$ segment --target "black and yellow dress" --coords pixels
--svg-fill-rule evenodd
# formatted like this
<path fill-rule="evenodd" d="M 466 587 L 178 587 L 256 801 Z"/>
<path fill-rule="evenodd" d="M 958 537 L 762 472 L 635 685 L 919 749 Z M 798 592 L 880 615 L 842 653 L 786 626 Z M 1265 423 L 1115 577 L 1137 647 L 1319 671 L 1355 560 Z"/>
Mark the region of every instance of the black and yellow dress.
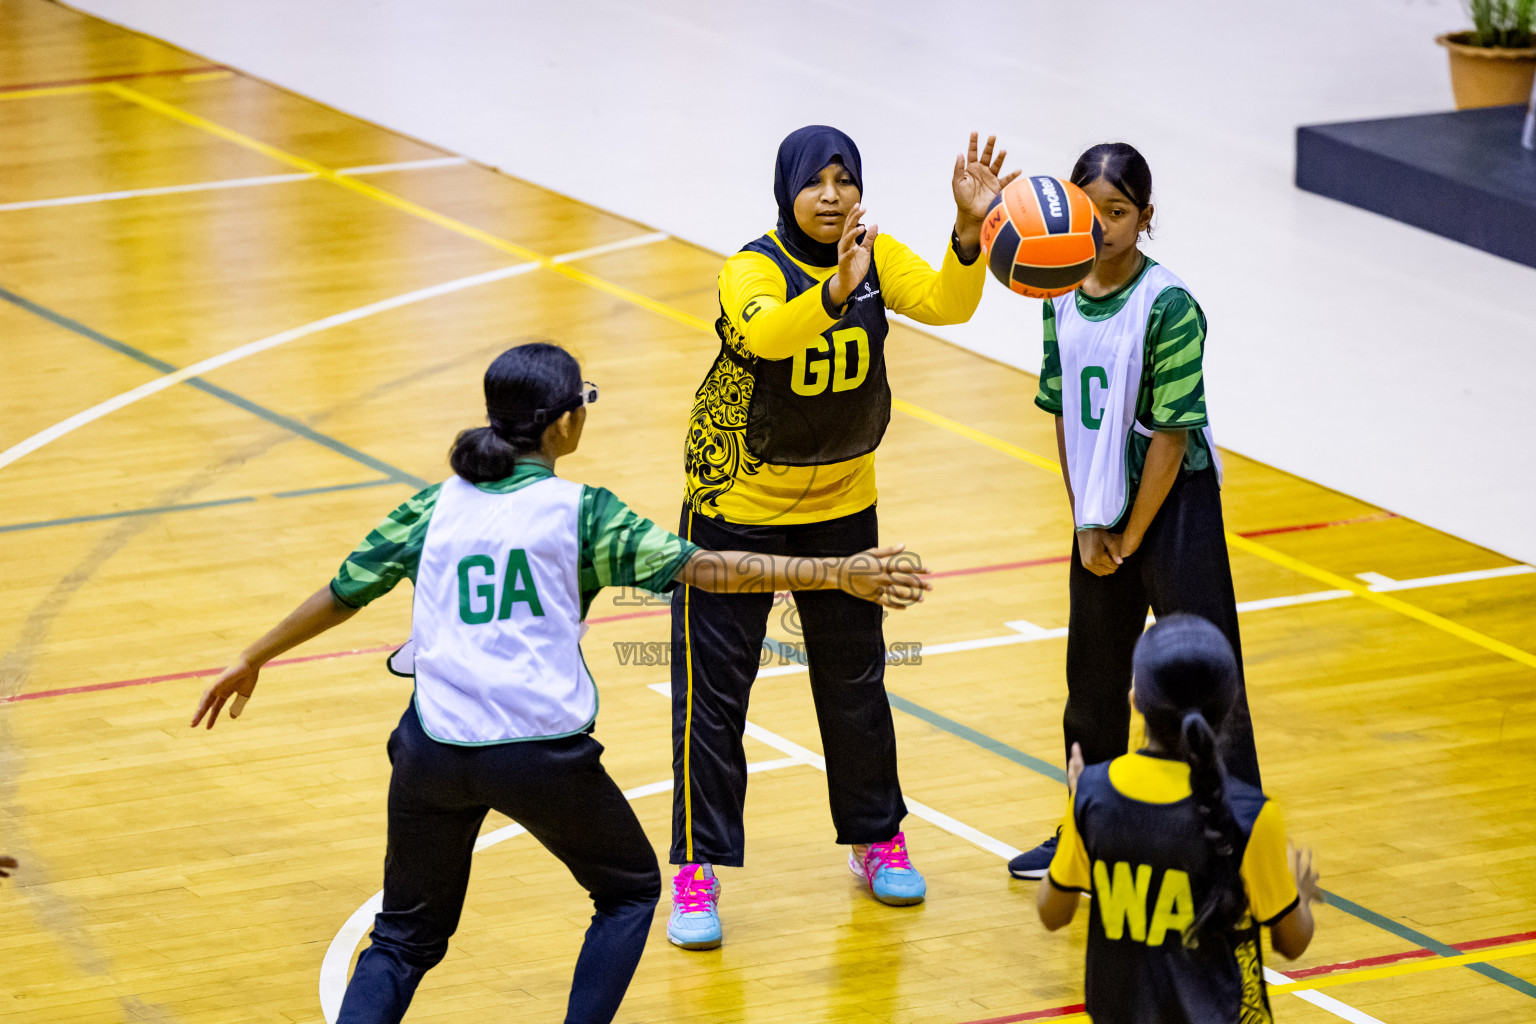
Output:
<path fill-rule="evenodd" d="M 1206 893 L 1200 888 L 1208 845 L 1191 794 L 1189 765 L 1182 761 L 1137 752 L 1087 767 L 1082 773 L 1048 873 L 1055 888 L 1092 894 L 1085 976 L 1085 1008 L 1095 1024 L 1269 1024 L 1273 1021 L 1264 980 L 1259 929 L 1278 921 L 1298 905 L 1298 893 L 1288 864 L 1285 834 L 1278 807 L 1257 788 L 1233 777 L 1226 780 L 1227 800 L 1238 828 L 1240 869 L 1249 911 L 1236 930 L 1188 941 L 1185 933 Z"/>
<path fill-rule="evenodd" d="M 837 267 L 815 265 L 783 197 L 789 192 L 778 182 L 780 225 L 727 259 L 719 277 L 721 349 L 695 396 L 686 445 L 687 492 L 679 532 L 701 548 L 812 556 L 847 555 L 878 544 L 874 453 L 889 421 L 891 400 L 884 355 L 888 308 L 932 326 L 965 322 L 979 304 L 986 271 L 983 261 L 960 259 L 954 238 L 938 272 L 888 234 L 875 237 L 869 272 L 841 308 L 832 308 L 828 286 Z M 750 687 L 756 677 L 773 594 L 716 595 L 684 586 L 673 596 L 674 822 L 671 862 L 740 866 L 745 855 L 742 816 L 747 777 L 742 743 Z M 894 733 L 883 681 L 885 656 L 881 607 L 838 591 L 804 591 L 793 595 L 825 752 L 832 815 L 839 844 L 865 844 L 892 839 L 906 813 L 897 775 Z M 834 162 L 848 164 L 858 182 L 857 152 L 849 141 L 836 158 L 813 164 L 812 174 Z"/>

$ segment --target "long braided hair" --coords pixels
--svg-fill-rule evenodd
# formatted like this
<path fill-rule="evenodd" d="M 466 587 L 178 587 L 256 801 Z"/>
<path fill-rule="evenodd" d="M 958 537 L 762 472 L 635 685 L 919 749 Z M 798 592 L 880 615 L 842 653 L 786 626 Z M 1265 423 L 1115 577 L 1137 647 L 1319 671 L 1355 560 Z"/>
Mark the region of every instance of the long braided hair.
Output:
<path fill-rule="evenodd" d="M 1240 874 L 1240 834 L 1226 795 L 1227 777 L 1218 753 L 1217 735 L 1238 691 L 1238 668 L 1230 643 L 1215 625 L 1196 615 L 1176 614 L 1159 619 L 1139 640 L 1133 656 L 1134 685 L 1137 704 L 1145 719 L 1148 736 L 1169 753 L 1177 753 L 1189 766 L 1192 795 L 1206 848 L 1201 868 L 1195 876 L 1197 894 L 1201 893 L 1192 925 L 1183 933 L 1186 946 L 1197 945 L 1201 937 L 1231 932 L 1245 915 L 1247 900 Z"/>
<path fill-rule="evenodd" d="M 537 342 L 517 346 L 500 354 L 485 372 L 484 387 L 489 425 L 460 431 L 451 448 L 449 462 L 455 473 L 473 484 L 502 480 L 513 473 L 518 457 L 539 452 L 546 427 L 563 413 L 579 406 L 582 380 L 579 364 L 569 352 L 551 343 Z"/>

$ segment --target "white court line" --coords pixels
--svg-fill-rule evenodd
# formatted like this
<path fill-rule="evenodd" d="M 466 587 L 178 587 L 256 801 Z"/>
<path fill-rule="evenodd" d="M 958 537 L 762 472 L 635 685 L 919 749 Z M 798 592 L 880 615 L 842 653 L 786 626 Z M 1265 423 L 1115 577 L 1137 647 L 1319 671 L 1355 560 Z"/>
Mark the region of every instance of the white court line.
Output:
<path fill-rule="evenodd" d="M 246 188 L 314 179 L 316 175 L 309 173 L 291 173 L 219 180 L 173 185 L 75 195 L 0 204 L 0 212 L 77 205 L 153 196 Z M 354 167 L 338 170 L 338 174 L 359 175 L 421 169 L 467 163 L 467 157 L 446 157 L 437 159 Z"/>
<path fill-rule="evenodd" d="M 526 262 L 438 284 L 327 317 L 235 348 L 154 379 L 65 419 L 0 452 L 0 468 L 7 466 L 37 449 L 111 413 L 189 379 L 198 377 L 247 357 L 323 331 L 408 305 L 480 285 L 536 271 L 543 265 L 537 262 Z M 576 259 L 653 243 L 669 237 L 662 233 L 653 233 L 551 258 L 555 261 Z"/>
<path fill-rule="evenodd" d="M 1323 993 L 1310 989 L 1293 990 L 1288 993 L 1354 1024 L 1384 1024 L 1379 1019 Z M 1265 966 L 1264 971 L 1267 982 L 1271 985 L 1280 985 L 1288 983 L 1293 979 L 1282 973 Z"/>
<path fill-rule="evenodd" d="M 195 183 L 65 196 L 0 204 L 0 212 L 77 205 L 143 197 L 253 187 L 307 180 L 316 176 L 308 173 L 293 173 L 218 180 Z"/>
<path fill-rule="evenodd" d="M 918 654 L 927 656 L 1008 646 L 1067 637 L 1067 627 L 1045 628 L 1025 620 L 1014 620 L 1005 623 L 1014 633 L 935 644 L 923 644 Z M 1405 580 L 1396 580 L 1371 572 L 1356 574 L 1375 592 L 1408 590 L 1511 577 L 1536 573 L 1536 566 L 1520 565 L 1439 575 Z M 1322 591 L 1240 602 L 1235 607 L 1242 613 L 1354 598 L 1353 592 L 1341 590 Z M 805 665 L 794 663 L 761 668 L 756 677 L 763 678 L 791 675 L 808 671 Z M 902 662 L 908 658 L 906 654 L 892 653 L 891 661 Z M 1156 620 L 1148 616 L 1148 624 Z"/>
<path fill-rule="evenodd" d="M 1375 592 L 1388 592 L 1422 586 L 1434 586 L 1477 581 L 1536 573 L 1536 568 L 1522 563 L 1512 566 L 1439 575 L 1404 581 L 1396 580 L 1374 572 L 1358 573 L 1356 577 L 1369 584 L 1369 589 Z"/>
<path fill-rule="evenodd" d="M 325 1024 L 335 1024 L 344 994 L 352 955 L 365 935 L 375 915 L 382 910 L 382 889 L 352 913 L 332 940 L 323 959 L 319 979 L 319 993 Z M 909 813 L 1006 860 L 1015 856 L 1021 851 L 985 833 L 904 795 Z M 824 757 L 749 720 L 745 729 L 746 735 L 789 756 L 781 759 L 749 764 L 746 771 L 753 773 L 804 764 L 826 772 Z M 1384 1023 L 1328 996 L 1308 989 L 1291 993 L 1353 1024 L 1380 1024 Z M 525 832 L 521 825 L 511 824 L 479 838 L 474 846 L 476 852 Z M 624 791 L 628 800 L 672 791 L 672 780 L 665 780 Z M 651 689 L 670 700 L 670 682 L 650 684 Z M 1290 979 L 1267 968 L 1266 975 L 1274 985 Z M 1043 633 L 1055 633 L 1033 627 Z"/>
<path fill-rule="evenodd" d="M 353 953 L 368 931 L 374 918 L 382 909 L 383 893 L 381 889 L 363 903 L 346 921 L 328 946 L 322 962 L 319 981 L 319 995 L 325 1024 L 335 1024 L 348 980 L 348 971 Z M 477 852 L 524 833 L 526 829 L 514 823 L 478 837 L 474 847 Z M 623 791 L 626 798 L 631 801 L 644 797 L 673 791 L 672 780 L 668 779 Z M 748 764 L 747 772 L 753 774 L 806 763 L 797 756 Z"/>
<path fill-rule="evenodd" d="M 335 173 L 343 175 L 361 175 L 462 165 L 470 163 L 469 158 L 462 156 L 446 156 L 444 157 L 371 165 L 366 165 L 337 169 Z"/>
<path fill-rule="evenodd" d="M 648 245 L 667 240 L 671 236 L 664 232 L 656 232 L 636 236 L 552 257 L 550 263 L 561 264 Z"/>
<path fill-rule="evenodd" d="M 505 267 L 413 291 L 338 314 L 246 344 L 159 377 L 80 412 L 0 452 L 0 469 L 51 442 L 79 428 L 118 410 L 189 379 L 200 376 L 254 354 L 272 349 L 298 339 L 390 310 L 483 284 L 538 270 L 539 264 L 530 262 Z"/>

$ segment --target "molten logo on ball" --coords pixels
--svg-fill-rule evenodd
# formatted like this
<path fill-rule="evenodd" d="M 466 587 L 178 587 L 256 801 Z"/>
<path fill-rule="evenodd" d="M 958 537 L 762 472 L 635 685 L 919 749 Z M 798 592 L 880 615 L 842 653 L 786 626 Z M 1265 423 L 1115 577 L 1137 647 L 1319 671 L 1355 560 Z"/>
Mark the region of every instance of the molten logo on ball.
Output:
<path fill-rule="evenodd" d="M 1092 270 L 1102 242 L 1102 228 L 1092 202 L 1080 188 L 1066 181 L 1046 175 L 1016 178 L 995 200 L 982 224 L 981 245 L 993 274 L 1014 292 L 1036 298 L 1050 298 L 1073 291 Z"/>

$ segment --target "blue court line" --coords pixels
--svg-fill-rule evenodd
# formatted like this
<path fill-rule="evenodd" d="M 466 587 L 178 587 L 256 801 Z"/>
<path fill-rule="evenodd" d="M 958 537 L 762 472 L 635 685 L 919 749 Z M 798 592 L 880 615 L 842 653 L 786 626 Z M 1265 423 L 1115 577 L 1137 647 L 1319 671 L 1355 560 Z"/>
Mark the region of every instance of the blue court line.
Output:
<path fill-rule="evenodd" d="M 163 514 L 254 502 L 262 496 L 247 496 L 163 506 L 140 508 L 38 521 L 0 525 L 0 533 L 23 531 L 136 516 Z M 283 499 L 382 486 L 394 485 L 400 482 L 390 479 L 334 485 L 271 493 L 268 497 Z"/>
<path fill-rule="evenodd" d="M 1053 765 L 978 731 L 898 696 L 887 690 L 891 706 L 1059 783 L 1065 783 L 1065 772 Z M 1323 890 L 1328 904 L 1412 943 L 1446 957 L 1462 955 L 1457 949 L 1334 893 Z M 1536 986 L 1488 964 L 1466 964 L 1467 968 L 1528 996 L 1536 997 Z M 798 647 L 785 644 L 772 638 L 765 638 L 762 645 L 780 659 L 807 665 L 806 655 Z"/>
<path fill-rule="evenodd" d="M 419 489 L 427 486 L 427 481 L 376 458 L 339 440 L 319 432 L 297 420 L 260 405 L 235 393 L 199 378 L 191 378 L 184 383 L 251 413 L 271 423 L 386 475 L 392 480 Z M 18 307 L 163 373 L 174 373 L 178 367 L 25 298 L 0 286 L 0 298 Z"/>

